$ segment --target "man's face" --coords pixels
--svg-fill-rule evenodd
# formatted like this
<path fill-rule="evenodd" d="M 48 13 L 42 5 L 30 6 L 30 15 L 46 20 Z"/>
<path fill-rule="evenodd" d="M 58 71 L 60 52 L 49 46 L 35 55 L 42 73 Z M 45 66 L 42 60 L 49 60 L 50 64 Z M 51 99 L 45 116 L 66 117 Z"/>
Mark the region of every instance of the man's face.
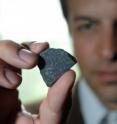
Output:
<path fill-rule="evenodd" d="M 70 30 L 74 45 L 76 55 L 78 59 L 83 76 L 85 77 L 88 82 L 89 85 L 96 93 L 107 105 L 114 108 L 114 106 L 111 106 L 112 103 L 117 104 L 117 0 L 68 0 L 69 19 L 68 20 Z"/>

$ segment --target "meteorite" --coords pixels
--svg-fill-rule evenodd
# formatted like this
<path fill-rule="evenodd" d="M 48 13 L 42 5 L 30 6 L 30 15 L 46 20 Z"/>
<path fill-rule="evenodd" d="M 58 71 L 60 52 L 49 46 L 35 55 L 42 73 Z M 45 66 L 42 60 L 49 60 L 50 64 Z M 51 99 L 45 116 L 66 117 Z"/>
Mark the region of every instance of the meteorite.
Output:
<path fill-rule="evenodd" d="M 40 54 L 39 59 L 39 63 L 38 65 L 40 69 L 40 72 L 44 81 L 48 87 L 50 87 L 55 83 L 57 79 L 61 76 L 67 71 L 75 64 L 76 64 L 77 61 L 75 57 L 74 57 L 64 50 L 62 49 L 49 48 L 47 49 Z"/>

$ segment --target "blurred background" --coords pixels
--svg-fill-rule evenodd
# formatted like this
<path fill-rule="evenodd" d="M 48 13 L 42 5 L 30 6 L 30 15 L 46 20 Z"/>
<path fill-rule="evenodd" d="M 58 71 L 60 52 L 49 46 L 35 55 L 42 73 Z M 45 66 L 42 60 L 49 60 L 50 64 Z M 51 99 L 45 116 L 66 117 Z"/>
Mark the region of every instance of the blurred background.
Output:
<path fill-rule="evenodd" d="M 9 39 L 17 42 L 20 43 L 24 41 L 35 41 L 42 42 L 47 41 L 50 43 L 50 47 L 58 48 L 62 48 L 69 52 L 69 53 L 73 54 L 72 45 L 71 39 L 70 39 L 68 30 L 67 25 L 63 17 L 60 5 L 59 0 L 0 0 L 0 39 Z M 42 77 L 41 76 L 38 67 L 33 68 L 35 69 L 27 70 L 23 70 L 23 81 L 20 87 L 18 88 L 19 92 L 19 96 L 23 103 L 29 111 L 36 113 L 38 111 L 37 107 L 40 103 L 45 96 L 46 98 L 47 91 L 47 87 L 43 81 Z M 72 68 L 77 70 L 76 66 Z M 78 70 L 77 73 L 79 73 Z"/>

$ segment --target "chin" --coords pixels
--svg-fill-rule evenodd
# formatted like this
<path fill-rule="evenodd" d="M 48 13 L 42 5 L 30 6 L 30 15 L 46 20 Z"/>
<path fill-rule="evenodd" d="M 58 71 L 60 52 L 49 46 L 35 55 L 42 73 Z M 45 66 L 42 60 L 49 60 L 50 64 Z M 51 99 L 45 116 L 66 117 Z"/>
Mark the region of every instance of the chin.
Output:
<path fill-rule="evenodd" d="M 105 105 L 106 103 L 108 107 L 109 105 L 109 108 L 113 109 L 111 108 L 117 108 L 117 85 L 116 87 L 112 86 L 114 87 L 106 87 L 102 89 L 98 92 L 99 96 L 99 98 L 101 98 Z"/>

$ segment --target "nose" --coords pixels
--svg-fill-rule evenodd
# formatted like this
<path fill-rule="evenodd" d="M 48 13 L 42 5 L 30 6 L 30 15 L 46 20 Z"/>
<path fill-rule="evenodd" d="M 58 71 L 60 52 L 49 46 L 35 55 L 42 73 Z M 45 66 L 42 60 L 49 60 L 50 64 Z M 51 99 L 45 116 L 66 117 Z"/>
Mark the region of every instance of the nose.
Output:
<path fill-rule="evenodd" d="M 101 38 L 102 38 L 100 44 L 101 44 L 100 48 L 101 47 L 99 51 L 100 54 L 102 58 L 110 60 L 117 60 L 117 42 L 116 44 L 117 40 L 117 36 L 116 35 L 117 31 L 116 33 L 117 28 L 115 31 L 115 25 L 113 28 L 109 28 L 107 31 L 107 28 L 104 32 L 103 30 L 103 34 Z"/>

